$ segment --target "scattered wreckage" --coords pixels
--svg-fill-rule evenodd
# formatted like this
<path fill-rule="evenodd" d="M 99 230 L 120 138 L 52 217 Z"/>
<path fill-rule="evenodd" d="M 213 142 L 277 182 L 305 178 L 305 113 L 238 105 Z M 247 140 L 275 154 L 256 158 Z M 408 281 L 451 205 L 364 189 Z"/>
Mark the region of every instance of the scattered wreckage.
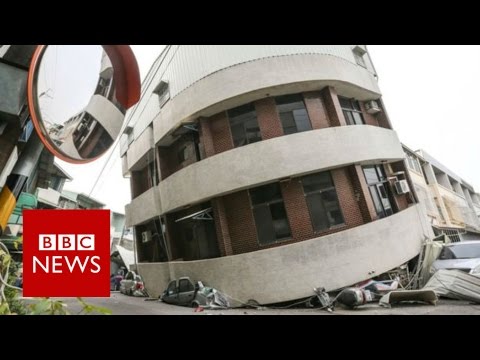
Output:
<path fill-rule="evenodd" d="M 448 244 L 448 237 L 444 237 L 445 244 L 436 239 L 425 241 L 417 258 L 373 279 L 368 279 L 355 285 L 327 293 L 324 288 L 319 287 L 313 289 L 315 295 L 305 300 L 294 303 L 288 307 L 303 305 L 309 307 L 318 308 L 332 312 L 337 304 L 353 309 L 372 303 L 387 307 L 403 303 L 420 303 L 432 305 L 436 305 L 439 297 L 463 300 L 480 304 L 480 278 L 477 265 L 468 269 L 455 270 L 456 266 L 452 266 L 453 270 L 448 269 L 455 259 L 460 260 L 458 254 L 463 253 L 462 257 L 468 257 L 465 252 L 451 251 L 458 249 L 467 249 L 467 247 L 459 244 Z M 197 308 L 218 309 L 226 309 L 231 307 L 226 295 L 214 288 L 205 285 L 200 281 L 194 282 L 188 277 L 182 277 L 177 280 L 172 280 L 159 299 L 166 303 Z M 439 263 L 446 260 L 451 264 L 445 264 L 447 269 L 437 270 Z M 258 304 L 257 308 L 269 308 Z"/>
<path fill-rule="evenodd" d="M 351 309 L 370 303 L 377 302 L 381 306 L 388 307 L 401 303 L 421 303 L 435 305 L 440 297 L 467 301 L 480 304 L 480 268 L 478 263 L 473 264 L 472 260 L 480 257 L 477 251 L 480 247 L 480 242 L 471 242 L 448 244 L 443 244 L 438 241 L 425 241 L 412 273 L 408 273 L 408 266 L 404 265 L 386 274 L 391 277 L 392 273 L 396 273 L 394 280 L 377 281 L 372 279 L 360 283 L 340 290 L 332 300 L 323 288 L 314 288 L 315 295 L 305 303 L 310 307 L 318 307 L 332 312 L 338 303 Z"/>

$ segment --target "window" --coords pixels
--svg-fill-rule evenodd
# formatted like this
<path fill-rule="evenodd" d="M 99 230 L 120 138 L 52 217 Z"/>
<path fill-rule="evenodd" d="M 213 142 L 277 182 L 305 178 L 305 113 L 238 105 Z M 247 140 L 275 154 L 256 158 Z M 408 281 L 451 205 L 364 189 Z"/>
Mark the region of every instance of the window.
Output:
<path fill-rule="evenodd" d="M 181 164 L 185 161 L 188 157 L 187 147 L 185 146 L 178 151 L 177 155 L 178 159 L 178 163 Z"/>
<path fill-rule="evenodd" d="M 181 293 L 185 292 L 194 291 L 194 285 L 187 279 L 183 279 L 179 280 L 179 292 Z"/>
<path fill-rule="evenodd" d="M 313 225 L 315 231 L 321 231 L 326 230 L 336 225 L 344 224 L 344 219 L 340 207 L 335 187 L 332 180 L 330 172 L 323 172 L 321 173 L 315 174 L 303 177 L 301 181 L 302 181 L 303 188 Z"/>
<path fill-rule="evenodd" d="M 365 124 L 359 102 L 352 99 L 345 98 L 339 96 L 339 101 L 346 121 L 348 125 L 360 125 Z"/>
<path fill-rule="evenodd" d="M 255 109 L 253 104 L 248 104 L 229 110 L 228 114 L 234 145 L 236 147 L 238 147 L 257 142 L 262 140 Z"/>
<path fill-rule="evenodd" d="M 422 174 L 422 170 L 419 161 L 416 156 L 410 153 L 406 153 L 406 159 L 408 168 L 421 174 Z"/>
<path fill-rule="evenodd" d="M 173 294 L 177 293 L 176 281 L 172 281 L 168 286 L 167 290 L 167 294 L 169 295 L 173 295 Z"/>
<path fill-rule="evenodd" d="M 249 190 L 254 216 L 256 225 L 259 244 L 264 245 L 276 242 L 279 240 L 291 238 L 291 233 L 279 184 L 276 183 Z"/>
<path fill-rule="evenodd" d="M 366 68 L 366 65 L 364 57 L 366 50 L 359 46 L 357 46 L 351 51 L 353 51 L 354 57 L 357 64 L 361 66 Z"/>
<path fill-rule="evenodd" d="M 387 179 L 384 171 L 383 167 L 379 165 L 369 166 L 363 168 L 364 173 L 366 181 L 369 186 L 369 188 L 376 211 L 378 217 L 383 218 L 389 216 L 393 214 L 393 210 L 390 199 L 392 195 L 391 194 Z"/>
<path fill-rule="evenodd" d="M 275 99 L 279 115 L 285 135 L 311 130 L 312 128 L 304 102 L 302 95 L 298 94 L 293 95 L 289 95 L 277 97 Z"/>
<path fill-rule="evenodd" d="M 161 109 L 170 98 L 169 86 L 168 82 L 162 80 L 157 86 L 154 90 L 153 93 L 157 94 L 159 98 L 159 103 Z"/>

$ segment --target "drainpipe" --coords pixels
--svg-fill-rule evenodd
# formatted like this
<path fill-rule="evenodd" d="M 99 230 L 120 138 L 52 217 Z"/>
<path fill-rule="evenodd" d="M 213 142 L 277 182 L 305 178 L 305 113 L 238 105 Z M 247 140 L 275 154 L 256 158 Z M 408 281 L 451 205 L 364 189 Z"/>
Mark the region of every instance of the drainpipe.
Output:
<path fill-rule="evenodd" d="M 40 141 L 35 131 L 31 136 L 27 145 L 21 154 L 7 180 L 0 194 L 0 235 L 3 234 L 8 223 L 10 216 L 14 210 L 18 199 L 28 178 L 36 167 L 43 149 L 43 145 Z"/>

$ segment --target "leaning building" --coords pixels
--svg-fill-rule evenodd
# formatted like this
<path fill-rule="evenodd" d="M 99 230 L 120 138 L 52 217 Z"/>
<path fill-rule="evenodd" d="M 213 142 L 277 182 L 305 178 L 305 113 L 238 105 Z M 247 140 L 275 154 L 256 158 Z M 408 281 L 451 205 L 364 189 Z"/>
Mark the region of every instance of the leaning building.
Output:
<path fill-rule="evenodd" d="M 126 226 L 135 228 L 137 267 L 151 294 L 157 297 L 170 280 L 184 276 L 203 281 L 242 302 L 254 300 L 262 304 L 291 300 L 311 295 L 313 286 L 333 290 L 381 274 L 418 255 L 422 240 L 432 235 L 423 208 L 419 205 L 408 173 L 405 168 L 402 146 L 388 118 L 377 82 L 377 75 L 366 47 L 361 45 L 178 46 L 167 46 L 154 64 L 143 85 L 142 98 L 127 118 L 128 124 L 121 138 L 121 152 L 124 175 L 131 178 L 132 202 L 126 206 Z"/>

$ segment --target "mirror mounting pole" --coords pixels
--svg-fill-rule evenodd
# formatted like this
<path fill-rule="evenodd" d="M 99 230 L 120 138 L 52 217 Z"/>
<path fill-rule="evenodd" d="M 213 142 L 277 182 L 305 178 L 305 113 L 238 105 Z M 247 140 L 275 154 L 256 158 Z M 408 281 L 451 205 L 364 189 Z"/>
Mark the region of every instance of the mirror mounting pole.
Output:
<path fill-rule="evenodd" d="M 21 154 L 7 180 L 0 194 L 0 235 L 3 234 L 8 223 L 9 218 L 16 206 L 17 201 L 26 183 L 36 166 L 40 158 L 42 151 L 44 148 L 37 135 L 38 134 L 33 133 L 28 141 L 27 145 Z"/>

